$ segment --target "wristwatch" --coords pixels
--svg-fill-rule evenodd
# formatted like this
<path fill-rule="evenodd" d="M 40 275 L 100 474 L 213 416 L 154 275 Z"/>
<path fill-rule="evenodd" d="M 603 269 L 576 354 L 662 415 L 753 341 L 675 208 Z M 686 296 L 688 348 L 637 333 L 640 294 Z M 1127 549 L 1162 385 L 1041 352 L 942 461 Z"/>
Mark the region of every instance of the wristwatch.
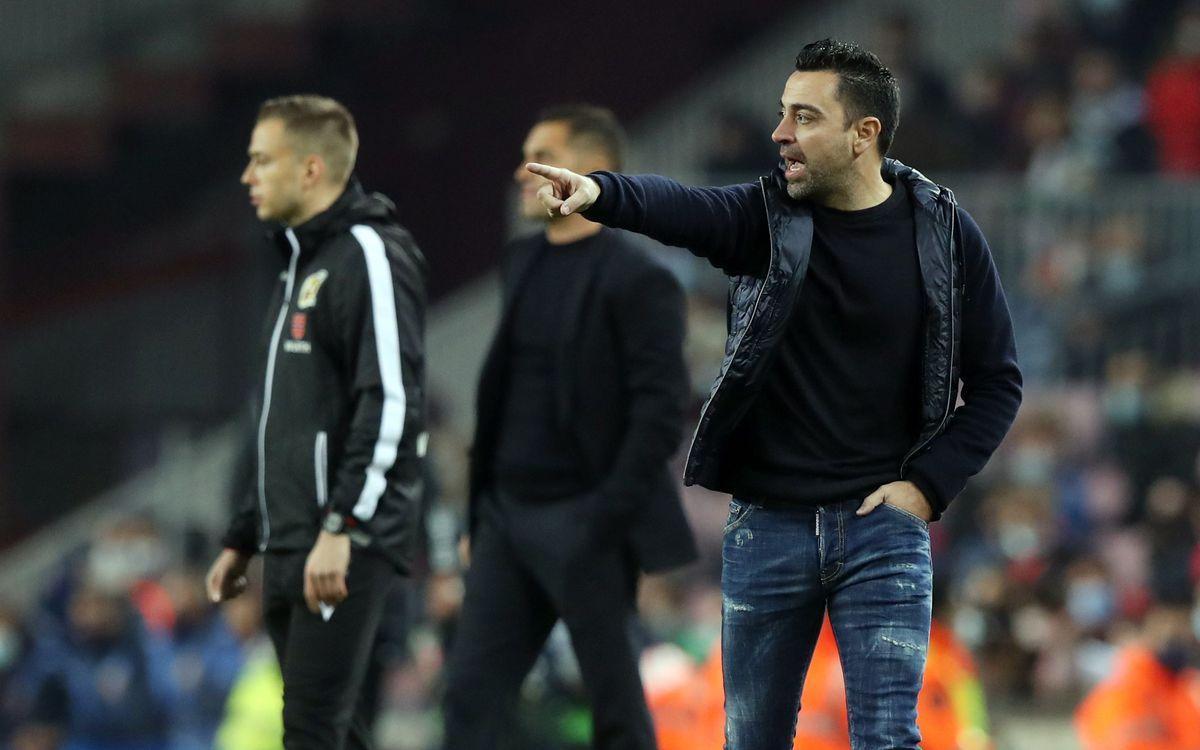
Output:
<path fill-rule="evenodd" d="M 347 524 L 344 516 L 335 512 L 329 512 L 324 518 L 322 522 L 322 530 L 331 534 L 342 534 L 347 532 Z"/>

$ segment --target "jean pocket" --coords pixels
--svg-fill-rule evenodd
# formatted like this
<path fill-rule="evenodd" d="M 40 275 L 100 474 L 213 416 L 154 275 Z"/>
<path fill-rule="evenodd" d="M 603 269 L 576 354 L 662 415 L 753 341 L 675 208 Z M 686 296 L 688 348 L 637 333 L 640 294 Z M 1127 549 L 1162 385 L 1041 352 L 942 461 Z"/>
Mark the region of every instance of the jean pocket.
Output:
<path fill-rule="evenodd" d="M 750 516 L 758 506 L 748 503 L 735 500 L 731 500 L 729 506 L 729 514 L 722 533 L 726 534 L 742 525 Z"/>
<path fill-rule="evenodd" d="M 920 524 L 924 528 L 928 529 L 929 523 L 924 519 L 909 511 L 891 504 L 884 502 L 881 506 L 896 513 L 913 520 Z"/>

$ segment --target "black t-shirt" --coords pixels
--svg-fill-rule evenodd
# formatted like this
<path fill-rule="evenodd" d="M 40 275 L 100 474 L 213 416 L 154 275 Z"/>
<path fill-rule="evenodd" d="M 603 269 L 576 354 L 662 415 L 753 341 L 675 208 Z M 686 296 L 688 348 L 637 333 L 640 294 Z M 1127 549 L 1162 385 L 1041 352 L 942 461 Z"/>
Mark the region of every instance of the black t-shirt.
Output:
<path fill-rule="evenodd" d="M 562 290 L 574 286 L 571 280 L 592 268 L 591 257 L 602 250 L 593 235 L 574 243 L 552 246 L 545 241 L 519 289 L 507 346 L 506 389 L 494 466 L 495 482 L 500 489 L 525 499 L 560 498 L 587 490 L 583 462 L 569 435 L 559 423 L 555 403 L 557 368 L 556 358 L 560 350 L 564 299 Z"/>
<path fill-rule="evenodd" d="M 814 233 L 808 270 L 790 321 L 760 394 L 730 440 L 736 453 L 734 486 L 738 495 L 773 503 L 821 504 L 869 494 L 882 484 L 898 480 L 901 461 L 916 439 L 919 428 L 919 397 L 923 298 L 910 197 L 901 183 L 882 204 L 856 212 L 813 206 Z"/>

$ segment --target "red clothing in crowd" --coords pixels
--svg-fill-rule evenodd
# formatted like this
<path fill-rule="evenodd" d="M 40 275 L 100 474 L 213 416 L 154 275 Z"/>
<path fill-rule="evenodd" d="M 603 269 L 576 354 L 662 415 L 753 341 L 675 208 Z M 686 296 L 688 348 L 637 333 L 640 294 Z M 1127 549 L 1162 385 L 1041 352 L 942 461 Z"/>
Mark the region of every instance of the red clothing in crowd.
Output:
<path fill-rule="evenodd" d="M 1159 63 L 1150 74 L 1146 91 L 1146 115 L 1147 123 L 1157 142 L 1160 168 L 1163 173 L 1178 175 L 1200 175 L 1200 62 L 1200 58 L 1172 58 Z"/>
<path fill-rule="evenodd" d="M 1149 650 L 1133 646 L 1121 652 L 1113 675 L 1094 689 L 1076 711 L 1075 724 L 1085 750 L 1200 750 L 1200 678 L 1193 670 L 1176 674 L 1163 667 Z"/>

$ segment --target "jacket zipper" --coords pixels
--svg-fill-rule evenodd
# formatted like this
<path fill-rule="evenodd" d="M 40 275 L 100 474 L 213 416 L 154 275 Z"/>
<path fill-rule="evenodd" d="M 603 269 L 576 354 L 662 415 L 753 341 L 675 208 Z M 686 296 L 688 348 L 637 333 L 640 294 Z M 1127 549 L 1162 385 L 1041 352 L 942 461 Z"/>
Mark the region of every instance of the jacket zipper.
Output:
<path fill-rule="evenodd" d="M 763 294 L 775 260 L 775 251 L 769 206 L 767 204 L 767 188 L 765 184 L 765 178 L 760 177 L 759 182 L 764 198 L 764 211 L 766 215 L 768 236 L 769 251 L 767 272 L 761 285 L 749 318 L 729 359 L 730 366 L 735 359 L 746 334 L 753 323 Z M 697 421 L 689 447 L 688 454 L 690 456 L 695 446 L 695 442 L 708 410 L 716 399 L 724 382 L 728 369 L 724 370 L 721 374 L 711 396 L 704 405 Z"/>
<path fill-rule="evenodd" d="M 287 312 L 289 308 L 298 257 L 300 253 L 300 245 L 292 229 L 285 230 L 285 235 L 292 248 L 280 312 L 277 318 L 270 343 L 266 371 L 263 401 L 258 430 L 258 490 L 262 528 L 262 533 L 259 547 L 261 551 L 266 551 L 270 536 L 270 527 L 265 488 L 266 431 L 272 397 L 273 381 L 277 351 Z"/>
<path fill-rule="evenodd" d="M 318 430 L 314 443 L 314 472 L 317 503 L 319 507 L 324 508 L 327 503 L 328 486 L 327 481 L 327 432 Z"/>
<path fill-rule="evenodd" d="M 954 298 L 957 288 L 957 281 L 950 284 L 951 294 L 949 315 L 950 323 L 949 352 L 949 359 L 947 371 L 947 400 L 943 416 L 936 429 L 923 441 L 909 451 L 902 461 L 899 474 L 903 477 L 909 461 L 918 454 L 942 432 L 951 414 L 956 391 L 953 380 L 954 366 L 954 346 L 955 314 L 953 308 Z M 950 211 L 950 262 L 952 281 L 954 273 L 954 235 L 956 216 L 956 207 L 952 198 L 946 198 Z"/>

